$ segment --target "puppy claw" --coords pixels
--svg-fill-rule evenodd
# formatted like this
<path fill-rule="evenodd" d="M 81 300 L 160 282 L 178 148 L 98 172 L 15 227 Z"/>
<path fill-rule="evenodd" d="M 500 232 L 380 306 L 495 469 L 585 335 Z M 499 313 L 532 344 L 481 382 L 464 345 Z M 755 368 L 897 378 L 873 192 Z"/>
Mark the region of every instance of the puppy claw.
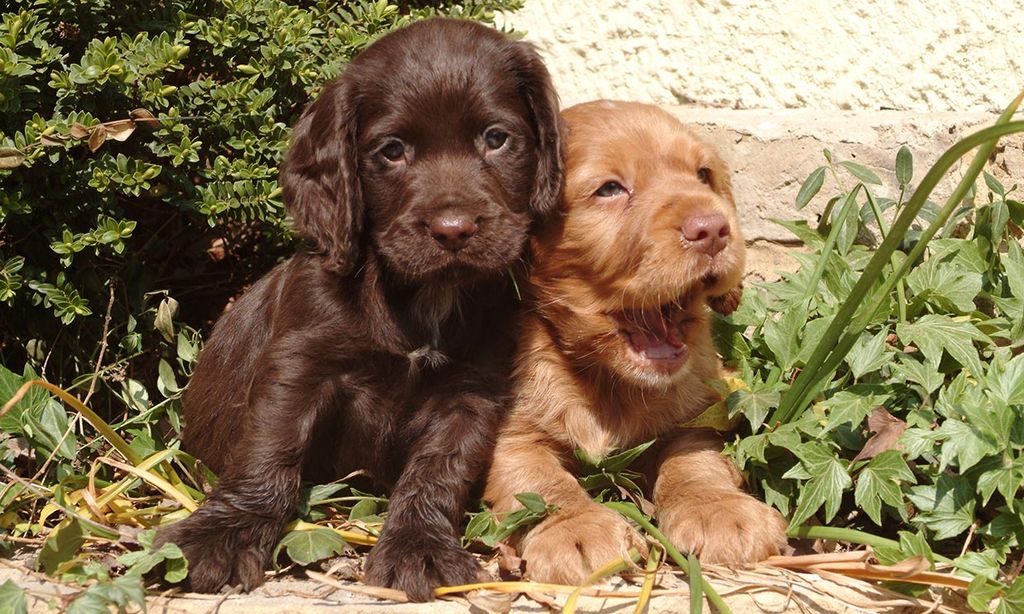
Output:
<path fill-rule="evenodd" d="M 611 510 L 597 505 L 580 513 L 560 513 L 540 525 L 528 534 L 524 540 L 521 555 L 526 562 L 526 575 L 534 581 L 567 584 L 580 584 L 596 570 L 610 561 L 627 555 L 628 551 L 633 548 L 646 554 L 646 543 L 627 521 Z"/>
<path fill-rule="evenodd" d="M 192 591 L 202 593 L 216 593 L 225 585 L 238 586 L 247 592 L 264 584 L 264 570 L 269 562 L 271 550 L 279 532 L 277 524 L 260 519 L 244 519 L 236 517 L 220 521 L 216 516 L 216 502 L 211 502 L 186 519 L 160 530 L 154 543 L 157 548 L 166 543 L 173 543 L 179 546 L 188 562 L 188 586 Z"/>
<path fill-rule="evenodd" d="M 671 509 L 659 511 L 658 516 L 661 530 L 676 547 L 683 551 L 694 552 L 702 562 L 724 564 L 740 564 L 757 562 L 780 553 L 787 545 L 786 530 L 788 525 L 779 512 L 745 493 L 738 492 L 718 496 L 711 502 L 702 502 L 696 497 L 688 498 L 675 504 Z"/>
<path fill-rule="evenodd" d="M 471 554 L 462 548 L 454 537 L 439 538 L 425 533 L 430 529 L 411 530 L 403 528 L 391 531 L 385 530 L 381 539 L 371 552 L 367 560 L 364 580 L 367 584 L 393 588 L 404 591 L 411 601 L 422 602 L 433 600 L 435 587 L 476 583 L 485 574 Z"/>

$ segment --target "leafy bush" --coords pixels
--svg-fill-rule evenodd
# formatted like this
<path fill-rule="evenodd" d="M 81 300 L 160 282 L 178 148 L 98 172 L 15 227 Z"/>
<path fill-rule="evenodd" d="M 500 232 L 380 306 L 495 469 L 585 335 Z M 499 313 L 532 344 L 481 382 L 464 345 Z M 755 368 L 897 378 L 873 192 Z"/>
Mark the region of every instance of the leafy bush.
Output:
<path fill-rule="evenodd" d="M 1024 509 L 1019 502 L 1024 480 L 1024 255 L 1021 245 L 1024 204 L 1015 198 L 1017 186 L 1007 187 L 985 172 L 986 196 L 978 195 L 973 182 L 988 154 L 984 149 L 944 207 L 924 199 L 941 173 L 930 172 L 911 199 L 911 152 L 904 146 L 895 157 L 899 199 L 892 200 L 875 195 L 882 182 L 873 171 L 825 152 L 827 165 L 816 170 L 802 186 L 796 205 L 805 206 L 819 191 L 827 171 L 843 190 L 831 198 L 817 227 L 801 222 L 781 222 L 811 249 L 795 255 L 801 269 L 746 293 L 740 309 L 717 326 L 719 344 L 750 388 L 732 393 L 727 400 L 733 414 L 743 412 L 751 430 L 728 450 L 768 501 L 789 517 L 795 535 L 804 523 L 857 530 L 884 563 L 921 555 L 932 563 L 949 563 L 965 576 L 978 578 L 969 594 L 971 607 L 984 610 L 995 591 L 985 579 L 1014 581 L 1014 594 L 1024 595 L 1024 583 L 1014 570 L 1024 546 Z M 803 534 L 858 540 L 857 533 L 825 530 Z"/>

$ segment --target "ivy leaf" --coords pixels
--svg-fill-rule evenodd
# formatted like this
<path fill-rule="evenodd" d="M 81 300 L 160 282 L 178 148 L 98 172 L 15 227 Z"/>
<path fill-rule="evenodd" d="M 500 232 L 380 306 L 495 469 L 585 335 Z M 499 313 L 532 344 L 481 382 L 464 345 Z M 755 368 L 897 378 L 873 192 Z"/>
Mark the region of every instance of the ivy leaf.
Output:
<path fill-rule="evenodd" d="M 818 404 L 818 407 L 827 411 L 828 419 L 824 429 L 827 432 L 843 424 L 860 425 L 871 413 L 877 407 L 883 404 L 889 399 L 889 395 L 872 394 L 865 388 L 861 387 L 860 389 L 845 390 L 837 393 L 830 398 Z"/>
<path fill-rule="evenodd" d="M 855 492 L 855 502 L 865 511 L 875 524 L 881 526 L 881 503 L 884 502 L 890 506 L 899 509 L 903 504 L 903 497 L 900 487 L 901 482 L 916 483 L 915 477 L 900 453 L 894 450 L 888 450 L 874 457 L 868 463 L 858 474 Z"/>
<path fill-rule="evenodd" d="M 973 610 L 979 612 L 986 612 L 990 611 L 990 604 L 992 600 L 996 596 L 1000 589 L 998 584 L 988 581 L 985 576 L 978 575 L 973 578 L 967 588 L 967 602 L 969 607 Z"/>
<path fill-rule="evenodd" d="M 770 320 L 765 323 L 763 333 L 765 342 L 776 358 L 779 367 L 784 370 L 789 369 L 794 363 L 799 351 L 800 334 L 807 322 L 807 307 L 801 305 L 788 310 L 776 321 Z"/>
<path fill-rule="evenodd" d="M 844 492 L 853 484 L 844 464 L 825 446 L 816 442 L 808 442 L 798 447 L 795 452 L 802 466 L 811 477 L 802 487 L 796 509 L 791 520 L 790 528 L 797 527 L 813 514 L 823 505 L 825 506 L 825 522 L 830 522 L 836 515 Z"/>
<path fill-rule="evenodd" d="M 975 520 L 975 502 L 973 488 L 965 478 L 958 476 L 941 475 L 934 484 L 917 486 L 910 489 L 908 498 L 919 511 L 912 521 L 934 531 L 936 540 L 952 538 L 967 530 Z"/>
<path fill-rule="evenodd" d="M 28 611 L 25 590 L 13 582 L 13 580 L 8 580 L 0 586 L 0 611 L 12 614 L 27 614 Z"/>
<path fill-rule="evenodd" d="M 39 554 L 37 564 L 48 575 L 54 575 L 60 565 L 74 558 L 85 540 L 85 532 L 83 527 L 77 519 L 72 517 L 64 520 L 55 527 L 48 535 Z"/>
<path fill-rule="evenodd" d="M 1003 595 L 995 611 L 995 614 L 1018 614 L 1024 611 L 1024 575 L 1017 577 L 1006 592 Z"/>
<path fill-rule="evenodd" d="M 730 418 L 740 413 L 744 415 L 754 430 L 759 430 L 770 410 L 778 406 L 781 396 L 779 391 L 771 386 L 754 390 L 739 389 L 731 393 L 726 400 Z"/>
<path fill-rule="evenodd" d="M 987 456 L 999 452 L 998 442 L 991 436 L 985 433 L 974 424 L 953 418 L 944 420 L 940 427 L 934 434 L 935 440 L 942 442 L 941 456 L 939 470 L 943 471 L 950 464 L 955 462 L 962 472 L 972 467 Z"/>
<path fill-rule="evenodd" d="M 321 527 L 311 530 L 295 530 L 288 533 L 281 539 L 274 553 L 274 559 L 280 551 L 284 550 L 290 559 L 300 565 L 306 565 L 343 552 L 349 547 L 346 541 L 337 533 L 330 529 Z"/>
<path fill-rule="evenodd" d="M 946 351 L 962 365 L 969 369 L 976 378 L 984 377 L 984 371 L 972 340 L 988 341 L 988 337 L 968 321 L 940 314 L 930 314 L 920 318 L 915 322 L 901 323 L 897 324 L 897 334 L 903 343 L 918 346 L 926 358 L 936 361 L 941 359 L 942 350 Z"/>
<path fill-rule="evenodd" d="M 866 332 L 862 333 L 845 358 L 856 380 L 861 379 L 865 374 L 876 371 L 890 360 L 885 351 L 885 341 L 890 331 L 885 327 L 876 335 L 872 336 Z"/>
<path fill-rule="evenodd" d="M 961 314 L 972 313 L 975 309 L 974 300 L 982 290 L 982 275 L 962 269 L 952 263 L 944 262 L 938 258 L 933 258 L 913 269 L 906 279 L 908 286 L 915 295 L 915 300 L 929 302 L 945 312 Z"/>

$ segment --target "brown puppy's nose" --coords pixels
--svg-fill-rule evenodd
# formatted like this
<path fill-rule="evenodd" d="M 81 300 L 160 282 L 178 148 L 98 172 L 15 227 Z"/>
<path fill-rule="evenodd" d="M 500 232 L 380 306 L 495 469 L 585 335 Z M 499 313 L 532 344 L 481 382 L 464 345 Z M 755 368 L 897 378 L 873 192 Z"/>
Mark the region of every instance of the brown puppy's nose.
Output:
<path fill-rule="evenodd" d="M 429 223 L 429 233 L 447 250 L 456 251 L 462 248 L 465 244 L 478 230 L 476 222 L 467 215 L 450 211 L 443 211 L 434 216 Z"/>
<path fill-rule="evenodd" d="M 681 228 L 684 241 L 687 245 L 710 256 L 714 256 L 728 246 L 730 231 L 728 220 L 723 215 L 715 213 L 691 216 L 683 220 Z"/>

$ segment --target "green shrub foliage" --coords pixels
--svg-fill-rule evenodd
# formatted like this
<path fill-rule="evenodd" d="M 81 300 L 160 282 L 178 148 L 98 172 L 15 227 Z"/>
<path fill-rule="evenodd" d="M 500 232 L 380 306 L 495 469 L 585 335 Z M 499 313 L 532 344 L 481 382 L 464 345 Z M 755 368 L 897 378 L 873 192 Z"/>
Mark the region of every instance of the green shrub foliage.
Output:
<path fill-rule="evenodd" d="M 256 0 L 168 0 L 164 2 L 93 0 L 15 0 L 5 5 L 0 32 L 0 361 L 19 373 L 27 364 L 56 383 L 87 388 L 98 363 L 100 389 L 128 397 L 139 394 L 137 378 L 149 386 L 159 358 L 176 356 L 179 332 L 189 344 L 197 340 L 191 329 L 212 321 L 232 296 L 289 252 L 290 240 L 276 177 L 291 125 L 324 82 L 340 73 L 349 59 L 381 34 L 417 19 L 440 13 L 492 22 L 495 9 L 516 9 L 517 0 L 471 0 L 457 4 Z"/>

